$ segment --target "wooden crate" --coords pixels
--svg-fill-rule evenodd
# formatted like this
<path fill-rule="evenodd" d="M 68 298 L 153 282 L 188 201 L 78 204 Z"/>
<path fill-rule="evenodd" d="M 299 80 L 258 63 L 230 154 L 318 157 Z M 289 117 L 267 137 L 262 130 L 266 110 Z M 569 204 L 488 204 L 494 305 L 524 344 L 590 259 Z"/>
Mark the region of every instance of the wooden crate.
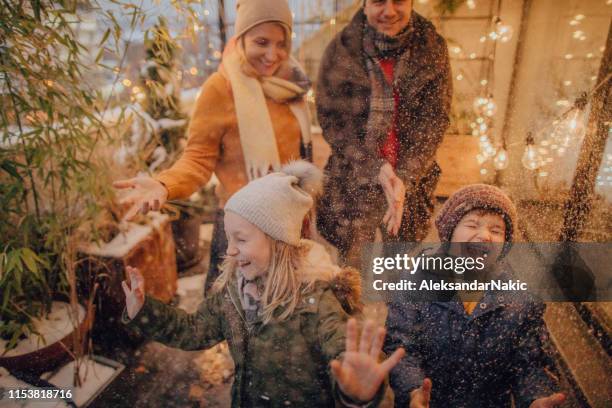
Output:
<path fill-rule="evenodd" d="M 106 308 L 110 308 L 112 313 L 122 310 L 124 303 L 124 295 L 120 282 L 125 279 L 125 266 L 137 267 L 142 273 L 145 279 L 145 292 L 153 297 L 167 303 L 173 298 L 177 288 L 177 275 L 175 247 L 169 217 L 158 213 L 151 213 L 151 223 L 147 225 L 131 224 L 128 230 L 118 235 L 110 242 L 102 245 L 98 245 L 91 243 L 81 247 L 79 252 L 86 258 L 82 270 L 87 272 L 90 280 L 102 273 L 108 274 L 104 279 L 99 279 L 103 284 L 103 297 L 106 303 Z"/>

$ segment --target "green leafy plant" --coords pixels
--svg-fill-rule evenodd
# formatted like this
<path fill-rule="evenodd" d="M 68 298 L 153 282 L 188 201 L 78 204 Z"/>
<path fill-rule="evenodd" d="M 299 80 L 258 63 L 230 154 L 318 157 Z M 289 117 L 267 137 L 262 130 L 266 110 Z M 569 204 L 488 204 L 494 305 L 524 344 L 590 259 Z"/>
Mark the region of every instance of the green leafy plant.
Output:
<path fill-rule="evenodd" d="M 13 348 L 20 339 L 34 332 L 33 318 L 49 313 L 53 298 L 59 295 L 70 296 L 73 284 L 68 271 L 74 270 L 76 240 L 90 237 L 78 236 L 77 231 L 83 223 L 99 214 L 103 203 L 111 198 L 99 164 L 92 158 L 95 147 L 107 135 L 100 119 L 96 93 L 85 84 L 84 74 L 89 69 L 80 61 L 85 48 L 78 42 L 74 31 L 77 7 L 77 1 L 47 0 L 27 2 L 12 0 L 4 0 L 0 9 L 0 155 L 0 322 L 0 336 L 8 342 L 7 350 Z"/>

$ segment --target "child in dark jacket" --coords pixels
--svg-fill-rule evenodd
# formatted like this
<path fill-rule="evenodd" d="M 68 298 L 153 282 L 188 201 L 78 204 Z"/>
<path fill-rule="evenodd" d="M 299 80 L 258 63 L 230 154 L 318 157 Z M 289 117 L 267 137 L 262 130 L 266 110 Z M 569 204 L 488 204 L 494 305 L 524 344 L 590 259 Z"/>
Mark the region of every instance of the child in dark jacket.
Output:
<path fill-rule="evenodd" d="M 392 367 L 402 358 L 403 350 L 398 350 L 385 361 L 380 361 L 379 357 L 384 339 L 384 330 L 366 322 L 359 340 L 356 322 L 347 314 L 360 306 L 359 272 L 338 268 L 321 246 L 311 241 L 300 239 L 302 222 L 313 203 L 312 192 L 320 190 L 322 175 L 312 164 L 299 162 L 286 166 L 279 172 L 254 180 L 234 194 L 225 204 L 225 229 L 228 239 L 227 259 L 222 266 L 222 274 L 215 283 L 212 295 L 206 298 L 196 313 L 190 315 L 144 295 L 143 277 L 137 270 L 129 268 L 130 284 L 123 282 L 126 299 L 126 314 L 123 319 L 129 326 L 147 336 L 170 346 L 188 350 L 206 349 L 226 339 L 235 365 L 235 377 L 232 389 L 232 407 L 292 407 L 377 406 L 385 392 L 384 379 Z"/>
<path fill-rule="evenodd" d="M 544 348 L 548 335 L 543 316 L 545 305 L 526 294 L 501 295 L 497 292 L 488 291 L 481 294 L 479 301 L 463 301 L 459 296 L 452 301 L 416 302 L 390 302 L 387 323 L 388 335 L 385 342 L 385 351 L 404 346 L 408 355 L 391 372 L 390 380 L 395 396 L 395 406 L 416 408 L 425 407 L 511 407 L 513 398 L 515 407 L 546 408 L 559 406 L 565 399 L 564 394 L 554 393 L 555 383 L 545 369 L 551 361 Z M 503 244 L 512 242 L 516 223 L 516 209 L 511 200 L 499 189 L 490 185 L 478 184 L 465 187 L 449 198 L 435 220 L 444 253 L 450 256 L 465 255 L 464 251 L 487 247 L 487 266 L 499 276 L 506 274 L 503 259 L 507 247 Z"/>

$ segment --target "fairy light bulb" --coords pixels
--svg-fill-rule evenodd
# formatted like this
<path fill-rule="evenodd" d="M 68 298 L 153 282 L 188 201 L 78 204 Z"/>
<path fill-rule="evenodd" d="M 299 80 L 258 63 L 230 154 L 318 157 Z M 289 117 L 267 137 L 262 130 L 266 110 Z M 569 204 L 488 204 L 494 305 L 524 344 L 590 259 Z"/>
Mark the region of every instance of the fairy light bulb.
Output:
<path fill-rule="evenodd" d="M 583 110 L 576 108 L 573 112 L 569 114 L 566 120 L 566 128 L 570 134 L 570 136 L 577 137 L 581 136 L 584 130 L 584 119 Z"/>
<path fill-rule="evenodd" d="M 513 35 L 513 27 L 507 24 L 504 24 L 500 17 L 495 17 L 494 25 L 493 30 L 488 35 L 489 38 L 494 41 L 499 41 L 503 43 L 510 41 Z"/>
<path fill-rule="evenodd" d="M 537 169 L 540 164 L 537 151 L 534 145 L 534 141 L 532 133 L 528 132 L 526 143 L 526 147 L 524 153 L 522 157 L 522 163 L 525 168 L 532 171 Z"/>
<path fill-rule="evenodd" d="M 512 26 L 504 24 L 500 24 L 496 26 L 496 31 L 498 38 L 499 42 L 505 43 L 509 42 L 512 38 L 513 34 L 513 30 Z"/>
<path fill-rule="evenodd" d="M 482 137 L 481 135 L 481 139 L 479 145 L 481 153 L 487 160 L 495 156 L 496 152 L 496 148 L 492 145 L 489 139 L 486 136 Z"/>
<path fill-rule="evenodd" d="M 487 97 L 477 97 L 474 101 L 473 107 L 477 115 L 481 116 L 492 117 L 496 114 L 497 106 L 493 99 L 492 94 Z"/>
<path fill-rule="evenodd" d="M 504 147 L 501 147 L 498 151 L 493 160 L 493 164 L 495 169 L 498 170 L 503 170 L 507 168 L 509 164 L 509 161 L 508 154 Z"/>

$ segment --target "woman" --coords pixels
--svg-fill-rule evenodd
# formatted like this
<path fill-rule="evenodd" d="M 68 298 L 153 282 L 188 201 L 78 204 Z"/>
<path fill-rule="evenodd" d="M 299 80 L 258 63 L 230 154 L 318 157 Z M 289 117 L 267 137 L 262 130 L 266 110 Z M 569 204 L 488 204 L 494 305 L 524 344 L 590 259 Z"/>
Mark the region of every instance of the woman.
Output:
<path fill-rule="evenodd" d="M 251 180 L 267 174 L 271 169 L 276 170 L 285 162 L 311 156 L 310 123 L 304 97 L 311 84 L 296 62 L 290 57 L 292 25 L 292 14 L 286 0 L 239 0 L 237 4 L 236 34 L 225 49 L 220 69 L 206 80 L 198 97 L 188 132 L 188 143 L 182 156 L 172 167 L 154 177 L 139 177 L 113 183 L 116 188 L 131 190 L 122 201 L 132 205 L 126 217 L 131 218 L 139 212 L 145 213 L 151 210 L 159 210 L 167 200 L 187 197 L 209 181 L 214 172 L 220 182 L 216 192 L 220 205 L 213 230 L 210 265 L 206 283 L 207 290 L 218 275 L 218 266 L 227 246 L 223 225 L 223 207 L 228 198 Z"/>

